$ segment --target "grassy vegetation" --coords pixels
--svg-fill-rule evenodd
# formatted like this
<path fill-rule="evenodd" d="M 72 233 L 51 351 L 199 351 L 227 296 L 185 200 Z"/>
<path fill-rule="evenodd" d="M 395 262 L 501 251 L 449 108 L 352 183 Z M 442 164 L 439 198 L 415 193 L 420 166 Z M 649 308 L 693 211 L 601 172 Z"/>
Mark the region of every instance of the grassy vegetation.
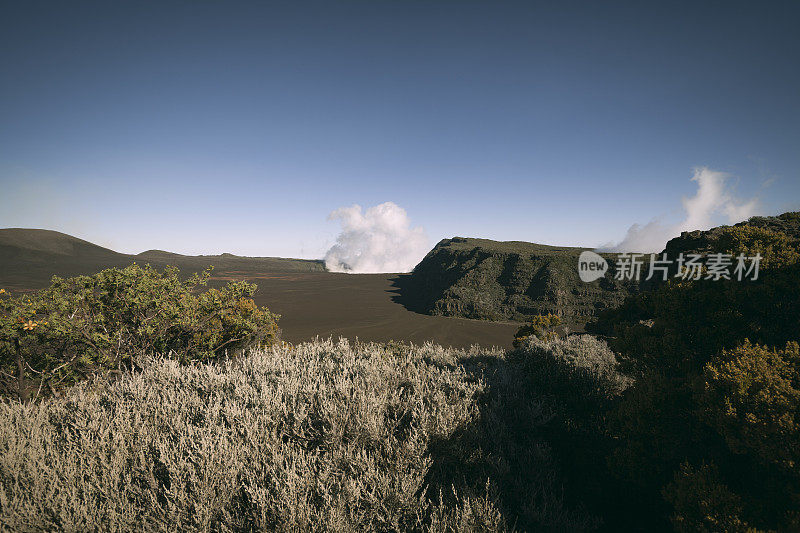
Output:
<path fill-rule="evenodd" d="M 553 401 L 530 387 L 533 376 L 543 376 L 541 367 L 522 352 L 455 351 L 432 345 L 418 346 L 335 343 L 329 340 L 262 350 L 234 360 L 186 365 L 170 359 L 147 357 L 138 362 L 142 370 L 112 382 L 102 380 L 81 383 L 63 395 L 34 403 L 3 402 L 0 411 L 0 522 L 11 530 L 71 530 L 252 531 L 502 531 L 512 529 L 574 531 L 592 529 L 599 521 L 565 499 L 556 458 L 546 440 L 546 427 L 562 416 Z M 574 337 L 559 353 L 584 356 L 554 358 L 592 382 L 595 355 L 605 361 L 603 375 L 613 369 L 613 357 L 603 343 Z"/>

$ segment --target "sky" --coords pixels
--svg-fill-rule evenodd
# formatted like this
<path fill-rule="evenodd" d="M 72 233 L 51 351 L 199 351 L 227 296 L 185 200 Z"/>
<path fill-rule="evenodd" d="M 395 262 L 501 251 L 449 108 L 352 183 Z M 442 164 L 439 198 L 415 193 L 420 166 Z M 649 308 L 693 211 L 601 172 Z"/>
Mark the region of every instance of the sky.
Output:
<path fill-rule="evenodd" d="M 0 21 L 0 227 L 52 228 L 128 254 L 156 248 L 187 254 L 232 252 L 241 255 L 321 258 L 359 231 L 396 227 L 430 247 L 444 237 L 463 236 L 594 247 L 619 243 L 652 224 L 680 230 L 696 219 L 708 224 L 729 223 L 736 217 L 800 210 L 800 2 L 649 2 L 359 1 L 291 2 L 190 1 L 48 2 L 3 0 Z M 392 224 L 364 221 L 391 212 Z M 712 210 L 698 215 L 689 211 L 698 201 Z"/>

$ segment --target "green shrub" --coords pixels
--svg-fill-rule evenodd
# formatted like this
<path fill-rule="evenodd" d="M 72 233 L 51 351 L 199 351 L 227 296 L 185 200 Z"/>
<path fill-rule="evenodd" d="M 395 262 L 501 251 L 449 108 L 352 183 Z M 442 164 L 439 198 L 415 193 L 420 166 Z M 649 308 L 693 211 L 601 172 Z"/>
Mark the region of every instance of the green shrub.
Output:
<path fill-rule="evenodd" d="M 606 521 L 611 530 L 621 527 L 620 523 L 613 521 L 615 510 L 625 503 L 615 496 L 626 489 L 606 473 L 605 459 L 612 449 L 614 442 L 608 430 L 608 416 L 619 402 L 622 394 L 631 384 L 632 380 L 620 372 L 616 357 L 605 342 L 590 335 L 574 335 L 564 338 L 555 337 L 547 340 L 532 336 L 517 350 L 507 356 L 513 372 L 521 383 L 515 395 L 535 398 L 550 414 L 549 421 L 536 431 L 551 450 L 563 481 L 566 501 L 569 505 L 584 507 L 594 516 Z"/>
<path fill-rule="evenodd" d="M 520 348 L 528 338 L 532 336 L 544 340 L 550 340 L 558 336 L 557 332 L 553 330 L 561 324 L 560 317 L 554 314 L 549 313 L 546 315 L 534 315 L 528 323 L 520 327 L 516 333 L 513 344 L 515 348 Z"/>
<path fill-rule="evenodd" d="M 777 466 L 800 479 L 800 348 L 797 342 L 789 342 L 783 350 L 774 350 L 747 341 L 733 350 L 724 350 L 721 355 L 706 365 L 699 404 L 703 418 L 717 430 L 733 453 L 754 455 L 761 462 Z"/>
<path fill-rule="evenodd" d="M 717 244 L 717 248 L 723 252 L 736 256 L 741 253 L 746 257 L 753 257 L 759 253 L 762 258 L 759 268 L 780 268 L 797 263 L 800 258 L 800 254 L 792 245 L 788 235 L 766 228 L 744 225 L 724 228 Z"/>
<path fill-rule="evenodd" d="M 742 512 L 741 498 L 720 481 L 717 469 L 710 465 L 704 464 L 696 469 L 685 463 L 673 480 L 664 490 L 664 496 L 671 503 L 675 510 L 671 518 L 674 529 L 680 533 L 715 533 L 719 532 L 734 533 L 758 533 L 755 529 L 748 526 L 739 516 Z"/>
<path fill-rule="evenodd" d="M 515 357 L 521 360 L 528 377 L 535 382 L 536 389 L 539 394 L 552 394 L 558 398 L 559 402 L 570 402 L 579 401 L 587 404 L 587 409 L 596 410 L 599 402 L 617 397 L 630 385 L 631 379 L 619 372 L 616 356 L 604 341 L 590 335 L 572 335 L 562 339 L 555 337 L 543 338 L 532 334 L 520 347 L 521 353 Z"/>
<path fill-rule="evenodd" d="M 0 301 L 0 367 L 3 373 L 2 392 L 7 394 L 13 392 L 25 397 L 31 387 L 39 392 L 51 390 L 98 371 L 118 369 L 127 364 L 132 356 L 143 353 L 165 353 L 183 362 L 213 358 L 226 351 L 236 352 L 260 342 L 271 343 L 277 335 L 277 316 L 256 305 L 251 298 L 257 287 L 245 282 L 232 282 L 219 289 L 199 290 L 206 285 L 209 271 L 181 281 L 177 268 L 168 267 L 162 272 L 135 264 L 123 269 L 108 269 L 91 276 L 81 276 L 65 279 L 54 277 L 51 286 L 36 293 L 15 298 L 3 297 Z"/>

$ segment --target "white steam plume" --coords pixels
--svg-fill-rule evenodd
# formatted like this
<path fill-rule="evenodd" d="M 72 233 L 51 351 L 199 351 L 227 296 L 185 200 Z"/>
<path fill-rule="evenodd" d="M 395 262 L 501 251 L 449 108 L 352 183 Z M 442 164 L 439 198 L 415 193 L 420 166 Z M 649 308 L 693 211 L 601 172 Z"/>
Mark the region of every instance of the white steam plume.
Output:
<path fill-rule="evenodd" d="M 411 228 L 410 221 L 405 210 L 391 201 L 369 208 L 364 213 L 359 205 L 337 209 L 329 215 L 328 220 L 339 220 L 342 226 L 342 232 L 338 235 L 336 243 L 325 254 L 325 263 L 328 270 L 333 272 L 364 273 L 409 272 L 422 259 L 429 249 L 429 241 L 422 227 Z"/>
<path fill-rule="evenodd" d="M 619 243 L 606 245 L 600 248 L 606 251 L 621 252 L 639 252 L 650 253 L 662 251 L 669 240 L 680 235 L 681 231 L 705 230 L 719 224 L 719 219 L 731 224 L 747 219 L 760 211 L 760 205 L 757 197 L 744 201 L 734 198 L 727 182 L 730 176 L 725 173 L 712 170 L 706 167 L 699 167 L 694 169 L 692 180 L 697 182 L 698 189 L 695 195 L 689 198 L 683 197 L 682 202 L 685 216 L 682 222 L 670 225 L 655 219 L 643 226 L 635 224 L 629 228 L 624 239 Z"/>

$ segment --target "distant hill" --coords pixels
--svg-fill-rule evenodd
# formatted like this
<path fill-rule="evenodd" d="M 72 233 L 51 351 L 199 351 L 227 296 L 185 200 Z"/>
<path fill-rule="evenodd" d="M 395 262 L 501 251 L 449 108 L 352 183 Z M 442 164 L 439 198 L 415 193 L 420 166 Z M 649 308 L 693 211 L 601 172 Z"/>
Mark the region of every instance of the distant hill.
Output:
<path fill-rule="evenodd" d="M 612 272 L 601 279 L 591 283 L 582 283 L 577 272 L 578 256 L 587 248 L 559 247 L 517 241 L 501 242 L 483 239 L 456 237 L 440 241 L 416 267 L 402 288 L 403 303 L 418 311 L 435 315 L 461 316 L 467 318 L 497 320 L 524 320 L 532 315 L 549 313 L 560 314 L 570 325 L 581 325 L 601 310 L 619 305 L 627 295 L 640 290 L 636 282 L 613 280 L 613 261 L 609 261 Z"/>
<path fill-rule="evenodd" d="M 158 250 L 150 250 L 133 256 L 137 262 L 155 265 L 176 265 L 180 270 L 197 271 L 204 269 L 211 265 L 215 266 L 215 274 L 222 273 L 246 275 L 269 272 L 277 273 L 296 272 L 325 271 L 324 261 L 270 257 L 254 257 L 238 256 L 228 253 L 212 255 L 189 256 Z"/>
<path fill-rule="evenodd" d="M 54 274 L 64 277 L 94 273 L 106 268 L 127 266 L 134 262 L 151 265 L 159 269 L 172 264 L 186 274 L 214 266 L 214 274 L 234 277 L 267 272 L 298 272 L 325 271 L 324 262 L 317 260 L 309 260 L 267 257 L 244 257 L 228 254 L 201 256 L 188 256 L 157 250 L 151 250 L 135 255 L 119 253 L 84 240 L 56 231 L 36 229 L 10 228 L 0 230 L 0 287 L 22 289 L 40 288 L 47 285 Z"/>

